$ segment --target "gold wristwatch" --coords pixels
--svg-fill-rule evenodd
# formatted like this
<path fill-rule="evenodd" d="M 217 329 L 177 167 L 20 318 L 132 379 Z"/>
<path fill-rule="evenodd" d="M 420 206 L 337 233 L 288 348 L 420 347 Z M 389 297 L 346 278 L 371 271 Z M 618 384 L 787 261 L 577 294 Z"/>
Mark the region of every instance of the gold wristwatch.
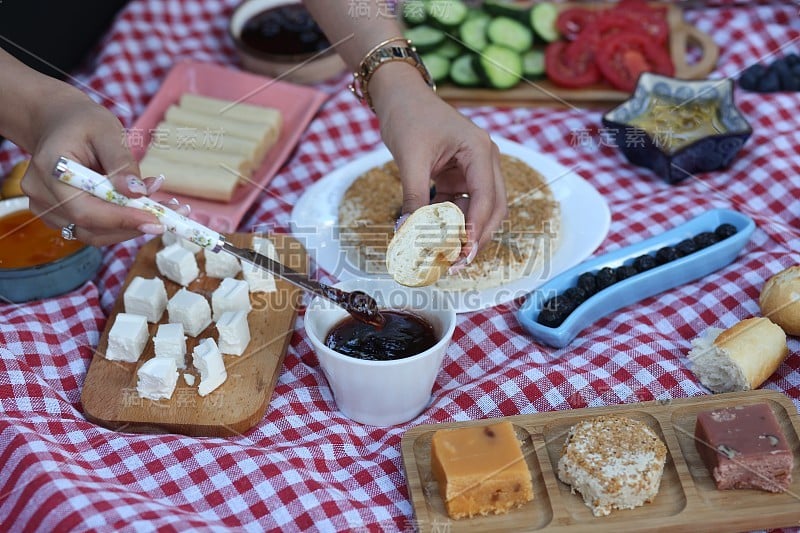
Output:
<path fill-rule="evenodd" d="M 374 47 L 362 60 L 357 71 L 353 73 L 353 82 L 349 87 L 351 91 L 362 103 L 366 103 L 371 109 L 375 111 L 368 88 L 370 79 L 381 66 L 392 61 L 402 61 L 410 64 L 418 70 L 427 84 L 435 92 L 436 87 L 431 75 L 425 66 L 416 50 L 412 45 L 411 41 L 401 38 L 394 38 L 385 41 Z M 393 47 L 392 43 L 399 43 Z"/>

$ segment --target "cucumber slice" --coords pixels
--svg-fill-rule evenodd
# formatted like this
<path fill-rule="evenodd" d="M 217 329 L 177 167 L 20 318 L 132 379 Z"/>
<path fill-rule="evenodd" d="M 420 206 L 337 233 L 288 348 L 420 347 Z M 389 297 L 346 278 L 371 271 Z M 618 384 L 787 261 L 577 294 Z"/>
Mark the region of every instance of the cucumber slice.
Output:
<path fill-rule="evenodd" d="M 427 25 L 421 25 L 411 28 L 404 31 L 404 36 L 412 42 L 420 54 L 424 53 L 431 52 L 443 44 L 445 40 L 446 36 L 444 32 L 440 30 Z"/>
<path fill-rule="evenodd" d="M 429 0 L 426 3 L 426 9 L 429 20 L 436 26 L 447 29 L 454 29 L 463 23 L 466 19 L 469 10 L 465 4 L 460 0 Z"/>
<path fill-rule="evenodd" d="M 489 44 L 487 34 L 487 28 L 492 19 L 488 16 L 484 15 L 483 16 L 472 18 L 465 21 L 459 28 L 459 35 L 464 46 L 472 51 L 477 52 L 481 51 Z"/>
<path fill-rule="evenodd" d="M 447 79 L 450 69 L 450 59 L 434 53 L 420 54 L 421 60 L 428 70 L 434 82 L 439 83 Z"/>
<path fill-rule="evenodd" d="M 465 87 L 474 87 L 480 85 L 481 80 L 474 67 L 474 61 L 476 56 L 472 54 L 465 54 L 458 57 L 451 63 L 449 75 L 451 80 L 457 85 Z"/>
<path fill-rule="evenodd" d="M 522 72 L 522 64 L 520 56 L 516 51 L 501 45 L 491 44 L 484 49 L 480 56 L 478 63 L 479 66 L 478 73 L 491 87 L 498 89 L 508 89 L 519 83 Z"/>
<path fill-rule="evenodd" d="M 538 78 L 543 76 L 545 71 L 545 64 L 544 53 L 542 50 L 534 48 L 524 53 L 521 58 L 522 64 L 522 72 L 525 78 Z"/>
<path fill-rule="evenodd" d="M 451 38 L 447 37 L 443 43 L 439 47 L 435 49 L 433 53 L 437 54 L 452 60 L 464 53 L 462 46 L 457 42 Z"/>
<path fill-rule="evenodd" d="M 520 53 L 527 51 L 531 46 L 533 42 L 533 35 L 531 30 L 520 22 L 507 17 L 497 17 L 491 21 L 487 28 L 487 35 L 492 43 L 505 46 Z"/>
<path fill-rule="evenodd" d="M 531 10 L 529 6 L 522 5 L 509 0 L 485 0 L 483 4 L 484 11 L 489 14 L 496 17 L 508 17 L 526 25 L 529 24 Z"/>
<path fill-rule="evenodd" d="M 538 3 L 531 9 L 530 16 L 530 26 L 538 37 L 545 42 L 551 42 L 555 41 L 560 37 L 558 29 L 556 27 L 556 20 L 558 16 L 558 8 L 553 4 L 549 2 Z"/>

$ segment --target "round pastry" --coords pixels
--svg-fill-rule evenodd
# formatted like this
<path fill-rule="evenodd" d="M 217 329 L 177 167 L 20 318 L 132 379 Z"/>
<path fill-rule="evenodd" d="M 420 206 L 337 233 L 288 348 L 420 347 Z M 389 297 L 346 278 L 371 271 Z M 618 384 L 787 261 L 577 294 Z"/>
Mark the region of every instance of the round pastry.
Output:
<path fill-rule="evenodd" d="M 772 276 L 764 285 L 760 295 L 759 302 L 762 315 L 768 318 L 783 329 L 786 334 L 800 337 L 800 266 L 792 266 Z"/>
<path fill-rule="evenodd" d="M 614 509 L 632 509 L 653 500 L 658 492 L 666 460 L 666 447 L 656 433 L 643 422 L 629 418 L 615 415 L 606 415 L 579 422 L 570 428 L 558 464 L 558 476 L 561 481 L 570 485 L 573 492 L 580 492 L 586 504 L 595 516 L 606 516 Z"/>
<path fill-rule="evenodd" d="M 508 283 L 533 272 L 544 264 L 544 258 L 549 258 L 556 248 L 559 226 L 559 206 L 543 176 L 519 159 L 506 155 L 501 155 L 500 167 L 506 182 L 509 216 L 491 242 L 482 249 L 470 265 L 453 275 L 440 278 L 435 284 L 437 288 L 451 290 L 484 289 Z M 398 167 L 393 161 L 382 166 L 371 169 L 354 181 L 344 195 L 339 208 L 339 241 L 350 261 L 368 274 L 378 274 L 387 272 L 385 262 L 387 247 L 394 233 L 394 224 L 402 210 L 402 188 Z"/>

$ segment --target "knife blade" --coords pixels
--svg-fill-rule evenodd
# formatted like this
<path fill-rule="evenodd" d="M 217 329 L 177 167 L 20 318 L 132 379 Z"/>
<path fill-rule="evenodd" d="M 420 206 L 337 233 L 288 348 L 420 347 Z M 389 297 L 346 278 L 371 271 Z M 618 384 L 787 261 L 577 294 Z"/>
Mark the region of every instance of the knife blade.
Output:
<path fill-rule="evenodd" d="M 219 233 L 146 197 L 130 198 L 118 192 L 108 178 L 74 161 L 62 156 L 56 164 L 53 175 L 62 182 L 88 193 L 107 202 L 122 206 L 136 208 L 149 212 L 158 218 L 167 230 L 204 248 L 215 252 L 224 251 L 267 271 L 311 293 L 329 300 L 342 307 L 356 319 L 377 327 L 382 326 L 384 320 L 374 299 L 361 291 L 346 292 L 311 279 L 306 275 L 284 265 L 278 261 L 249 249 L 235 246 L 229 242 Z"/>

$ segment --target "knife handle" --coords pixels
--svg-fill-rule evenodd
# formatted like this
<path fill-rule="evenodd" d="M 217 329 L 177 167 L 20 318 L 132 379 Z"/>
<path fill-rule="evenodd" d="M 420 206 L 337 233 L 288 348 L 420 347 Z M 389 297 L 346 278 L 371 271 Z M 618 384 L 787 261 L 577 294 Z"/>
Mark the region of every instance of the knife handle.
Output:
<path fill-rule="evenodd" d="M 158 218 L 167 230 L 204 248 L 215 250 L 219 249 L 224 242 L 223 237 L 218 233 L 160 204 L 145 196 L 137 198 L 130 198 L 116 191 L 112 183 L 104 176 L 74 161 L 62 156 L 58 160 L 53 174 L 60 181 L 90 194 L 105 201 L 121 206 L 137 208 L 151 213 Z"/>

